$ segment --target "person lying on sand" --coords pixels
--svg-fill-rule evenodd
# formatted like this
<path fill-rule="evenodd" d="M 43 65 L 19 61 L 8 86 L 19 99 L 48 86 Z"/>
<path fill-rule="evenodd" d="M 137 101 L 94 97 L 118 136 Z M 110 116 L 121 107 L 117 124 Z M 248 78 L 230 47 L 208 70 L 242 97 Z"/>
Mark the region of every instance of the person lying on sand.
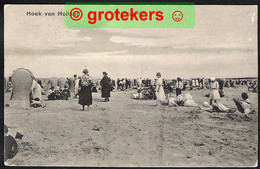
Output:
<path fill-rule="evenodd" d="M 250 113 L 251 109 L 251 102 L 248 97 L 247 93 L 243 92 L 241 95 L 241 99 L 233 98 L 234 101 L 237 107 L 238 111 L 242 112 L 240 113 L 245 113 L 247 115 Z"/>
<path fill-rule="evenodd" d="M 42 103 L 42 100 L 41 102 L 39 98 L 36 98 L 32 100 L 31 107 L 38 108 L 38 107 L 42 107 L 42 108 L 46 107 L 46 104 Z"/>
<path fill-rule="evenodd" d="M 17 154 L 18 150 L 18 145 L 15 139 L 10 135 L 8 135 L 8 129 L 6 125 L 4 125 L 4 161 L 8 160 L 6 159 L 10 159 L 12 158 Z"/>
<path fill-rule="evenodd" d="M 236 109 L 231 108 L 227 108 L 226 106 L 219 102 L 215 103 L 211 103 L 213 104 L 211 106 L 208 102 L 204 102 L 203 104 L 203 108 L 201 108 L 209 112 L 217 112 L 228 113 L 232 113 L 236 111 Z"/>
<path fill-rule="evenodd" d="M 169 98 L 168 105 L 168 106 L 172 107 L 170 106 L 179 106 L 194 107 L 198 107 L 198 104 L 194 102 L 194 101 L 191 94 L 189 93 L 184 93 L 186 94 L 182 94 L 178 95 L 178 97 L 176 99 L 172 97 Z"/>

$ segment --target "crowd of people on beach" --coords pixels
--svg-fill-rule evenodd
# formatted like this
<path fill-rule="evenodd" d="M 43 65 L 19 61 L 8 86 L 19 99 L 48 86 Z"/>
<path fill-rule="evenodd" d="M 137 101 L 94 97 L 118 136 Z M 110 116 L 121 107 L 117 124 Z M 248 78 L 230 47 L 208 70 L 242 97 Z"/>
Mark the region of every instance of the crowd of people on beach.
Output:
<path fill-rule="evenodd" d="M 50 87 L 47 92 L 43 88 L 42 81 L 33 77 L 33 81 L 30 94 L 31 102 L 31 106 L 36 108 L 47 106 L 42 101 L 42 95 L 45 94 L 47 95 L 48 100 L 68 100 L 71 98 L 79 98 L 78 104 L 82 105 L 82 110 L 85 110 L 85 105 L 89 111 L 89 106 L 92 105 L 92 93 L 97 92 L 101 89 L 101 96 L 105 102 L 110 102 L 110 92 L 117 88 L 117 91 L 128 91 L 136 88 L 138 94 L 134 94 L 132 98 L 137 99 L 143 99 L 142 93 L 142 89 L 151 88 L 150 92 L 154 94 L 154 97 L 147 98 L 152 99 L 157 99 L 160 104 L 174 106 L 198 106 L 193 100 L 188 90 L 195 90 L 209 89 L 210 93 L 204 96 L 209 97 L 209 103 L 205 102 L 204 107 L 226 111 L 228 109 L 220 101 L 225 95 L 224 87 L 227 88 L 231 87 L 235 88 L 239 85 L 246 85 L 249 92 L 258 92 L 258 81 L 250 79 L 216 79 L 214 76 L 209 79 L 201 77 L 198 78 L 184 79 L 179 78 L 170 80 L 163 79 L 159 71 L 156 75 L 156 79 L 140 78 L 135 79 L 125 78 L 119 78 L 115 81 L 109 77 L 107 72 L 102 72 L 103 77 L 100 81 L 95 81 L 91 78 L 87 69 L 83 69 L 83 76 L 74 75 L 73 78 L 67 78 L 62 86 Z M 243 93 L 241 99 L 235 98 L 234 101 L 239 110 L 248 114 L 248 106 L 250 103 L 247 93 Z M 12 91 L 12 82 L 7 83 L 6 91 Z M 72 83 L 74 89 L 72 92 L 69 88 Z M 170 95 L 175 92 L 176 96 L 175 98 Z M 242 111 L 242 108 L 247 109 L 246 111 Z M 183 91 L 187 91 L 184 94 Z"/>
<path fill-rule="evenodd" d="M 159 105 L 179 106 L 196 107 L 200 107 L 192 98 L 191 94 L 188 92 L 182 94 L 182 91 L 187 90 L 192 90 L 196 89 L 200 90 L 205 88 L 209 89 L 210 93 L 205 96 L 209 98 L 209 103 L 205 101 L 202 108 L 210 111 L 223 112 L 228 112 L 228 113 L 236 111 L 236 109 L 228 108 L 221 103 L 221 98 L 225 96 L 224 87 L 228 84 L 232 84 L 226 87 L 232 87 L 236 88 L 239 84 L 248 86 L 253 83 L 255 88 L 259 82 L 250 80 L 229 80 L 225 81 L 224 79 L 217 79 L 214 77 L 209 78 L 211 79 L 197 78 L 183 81 L 179 76 L 175 82 L 174 89 L 176 94 L 176 98 L 171 96 L 166 96 L 168 95 L 164 92 L 168 89 L 164 86 L 167 86 L 167 82 L 161 78 L 161 74 L 159 71 L 156 75 L 157 79 L 155 81 L 155 98 L 159 101 Z M 250 106 L 251 102 L 248 97 L 247 93 L 243 92 L 241 95 L 241 98 L 235 98 L 233 99 L 238 110 L 246 115 L 251 114 Z M 134 99 L 141 99 L 146 98 L 142 96 L 142 90 L 139 90 L 138 94 L 135 94 L 131 97 Z M 146 91 L 146 93 L 150 93 Z"/>
<path fill-rule="evenodd" d="M 236 88 L 240 85 L 246 85 L 248 88 L 248 92 L 258 92 L 258 80 L 246 79 L 241 80 L 239 79 L 216 79 L 214 76 L 208 79 L 202 78 L 182 79 L 179 77 L 175 80 L 164 80 L 160 72 L 156 73 L 156 78 L 154 82 L 150 79 L 146 78 L 131 79 L 125 78 L 118 78 L 116 82 L 109 77 L 107 72 L 102 72 L 102 79 L 99 81 L 94 81 L 89 74 L 88 70 L 84 68 L 82 76 L 73 75 L 73 78 L 67 78 L 62 86 L 50 87 L 46 93 L 45 91 L 41 80 L 32 77 L 32 84 L 30 90 L 30 100 L 31 106 L 35 108 L 42 107 L 46 107 L 46 104 L 42 102 L 42 95 L 45 94 L 47 95 L 48 100 L 68 100 L 71 98 L 78 98 L 78 102 L 82 107 L 81 111 L 84 111 L 86 106 L 88 111 L 93 103 L 92 93 L 97 92 L 100 88 L 101 92 L 101 97 L 104 98 L 104 102 L 109 102 L 111 96 L 110 92 L 115 88 L 119 91 L 128 91 L 133 89 L 137 89 L 138 94 L 134 94 L 132 98 L 135 99 L 142 99 L 141 94 L 142 89 L 149 91 L 155 95 L 150 99 L 156 99 L 158 102 L 157 106 L 166 106 L 173 107 L 178 106 L 195 107 L 203 109 L 210 112 L 221 112 L 232 113 L 238 110 L 246 116 L 254 112 L 251 107 L 251 100 L 246 92 L 241 92 L 241 98 L 233 98 L 236 108 L 229 108 L 221 103 L 221 98 L 226 96 L 225 95 L 224 87 L 228 88 L 231 87 Z M 7 134 L 8 129 L 5 125 L 5 141 L 9 143 L 5 147 L 5 160 L 13 157 L 17 152 L 17 144 L 14 139 L 14 138 Z M 192 95 L 188 92 L 195 89 L 200 90 L 205 89 L 209 90 L 209 94 L 204 96 L 209 97 L 209 103 L 205 100 L 201 106 L 194 101 Z M 8 82 L 5 88 L 7 92 L 12 92 L 12 82 Z M 170 94 L 175 92 L 176 96 L 175 98 Z M 70 91 L 71 83 L 74 90 Z M 19 132 L 17 136 L 19 138 Z"/>

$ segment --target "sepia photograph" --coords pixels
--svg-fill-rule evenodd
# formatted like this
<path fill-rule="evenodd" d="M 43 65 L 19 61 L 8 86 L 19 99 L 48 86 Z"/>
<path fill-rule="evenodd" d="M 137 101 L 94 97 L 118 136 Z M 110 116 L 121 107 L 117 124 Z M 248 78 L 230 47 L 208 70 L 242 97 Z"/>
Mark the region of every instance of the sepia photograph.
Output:
<path fill-rule="evenodd" d="M 258 12 L 257 5 L 195 5 L 195 28 L 69 28 L 65 26 L 65 5 L 4 5 L 4 165 L 9 166 L 48 166 L 81 167 L 256 167 L 258 163 Z"/>

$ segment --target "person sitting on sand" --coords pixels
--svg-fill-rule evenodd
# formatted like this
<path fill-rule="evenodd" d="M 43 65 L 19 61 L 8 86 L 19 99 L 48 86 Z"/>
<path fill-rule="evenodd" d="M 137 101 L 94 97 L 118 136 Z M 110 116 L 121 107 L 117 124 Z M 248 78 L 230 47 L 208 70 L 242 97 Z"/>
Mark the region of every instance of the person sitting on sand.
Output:
<path fill-rule="evenodd" d="M 254 83 L 252 80 L 251 82 L 247 82 L 246 84 L 248 88 L 249 93 L 250 91 L 254 92 L 258 92 L 258 81 L 254 81 Z"/>
<path fill-rule="evenodd" d="M 184 93 L 186 94 L 182 94 L 178 95 L 178 96 L 175 101 L 177 102 L 175 103 L 179 106 L 194 107 L 198 107 L 198 104 L 194 102 L 194 101 L 191 94 L 189 93 Z"/>
<path fill-rule="evenodd" d="M 6 159 L 10 159 L 12 158 L 17 154 L 18 150 L 18 145 L 15 139 L 10 135 L 8 135 L 8 129 L 6 125 L 4 125 L 4 161 L 8 160 Z"/>
<path fill-rule="evenodd" d="M 54 100 L 54 96 L 53 91 L 54 91 L 54 87 L 52 87 L 48 90 L 47 94 L 48 100 Z"/>
<path fill-rule="evenodd" d="M 250 112 L 251 106 L 251 102 L 248 97 L 247 93 L 243 92 L 241 95 L 241 99 L 239 99 L 233 98 L 234 101 L 238 109 L 241 113 L 245 113 L 247 116 Z"/>
<path fill-rule="evenodd" d="M 61 91 L 59 86 L 56 86 L 55 90 L 54 91 L 54 97 L 55 99 L 53 100 L 59 100 L 60 99 L 60 95 Z"/>
<path fill-rule="evenodd" d="M 210 105 L 212 105 L 213 100 L 216 104 L 220 98 L 219 92 L 218 91 L 219 87 L 219 83 L 216 81 L 215 77 L 211 77 L 210 80 Z"/>
<path fill-rule="evenodd" d="M 63 100 L 69 100 L 70 94 L 70 92 L 68 88 L 66 87 L 64 87 L 64 90 L 63 88 L 60 94 L 60 99 Z"/>
<path fill-rule="evenodd" d="M 33 76 L 33 80 L 31 88 L 32 98 L 32 99 L 39 98 L 41 102 L 42 98 L 42 88 L 41 87 L 37 82 L 36 80 Z"/>
<path fill-rule="evenodd" d="M 42 107 L 42 108 L 46 107 L 46 104 L 42 103 L 39 99 L 40 98 L 34 98 L 36 99 L 32 100 L 31 107 L 38 108 L 38 107 Z"/>

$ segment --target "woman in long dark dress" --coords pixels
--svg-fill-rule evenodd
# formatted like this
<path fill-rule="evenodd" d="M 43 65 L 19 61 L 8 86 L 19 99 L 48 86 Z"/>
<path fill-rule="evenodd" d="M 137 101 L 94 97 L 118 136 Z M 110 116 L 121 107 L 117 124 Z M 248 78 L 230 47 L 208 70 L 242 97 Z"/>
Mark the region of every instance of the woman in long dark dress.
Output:
<path fill-rule="evenodd" d="M 105 102 L 109 101 L 110 94 L 111 88 L 111 84 L 110 86 L 111 79 L 108 77 L 106 72 L 103 72 L 103 77 L 101 81 L 100 82 L 102 88 L 101 92 L 102 90 L 102 95 L 101 95 L 104 99 L 105 97 Z"/>
<path fill-rule="evenodd" d="M 88 111 L 89 109 L 90 104 L 91 106 L 92 104 L 92 92 L 91 90 L 92 86 L 92 82 L 89 75 L 88 76 L 88 71 L 89 70 L 85 69 L 83 71 L 84 74 L 79 82 L 79 85 L 81 89 L 80 88 L 79 95 L 79 99 L 78 103 L 82 105 L 83 106 L 82 110 L 84 111 L 85 109 L 85 105 L 87 105 L 88 107 Z"/>

